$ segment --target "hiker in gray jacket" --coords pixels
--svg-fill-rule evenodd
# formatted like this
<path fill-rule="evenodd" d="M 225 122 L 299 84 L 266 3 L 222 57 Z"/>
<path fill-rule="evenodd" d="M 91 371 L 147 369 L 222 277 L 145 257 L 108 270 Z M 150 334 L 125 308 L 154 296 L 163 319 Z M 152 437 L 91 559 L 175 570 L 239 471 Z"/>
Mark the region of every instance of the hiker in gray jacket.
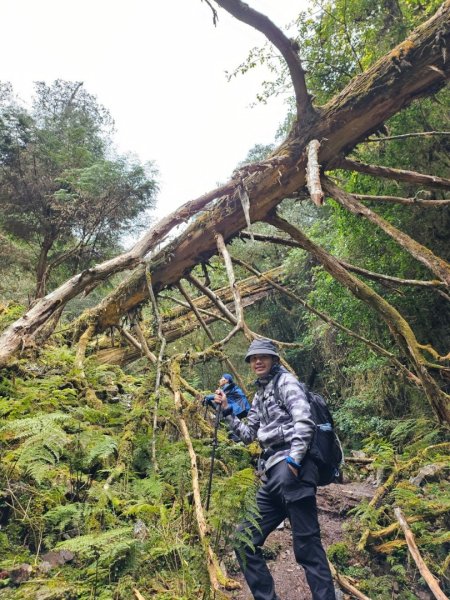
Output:
<path fill-rule="evenodd" d="M 309 401 L 298 379 L 281 366 L 277 349 L 270 339 L 257 339 L 251 343 L 245 358 L 256 375 L 258 389 L 245 423 L 236 418 L 228 404 L 226 395 L 220 388 L 216 392 L 215 401 L 223 406 L 223 414 L 232 430 L 245 444 L 257 439 L 263 450 L 261 457 L 262 484 L 257 494 L 259 512 L 258 527 L 247 520 L 239 526 L 239 530 L 251 533 L 253 547 L 247 544 L 236 552 L 239 563 L 255 600 L 280 600 L 275 591 L 274 582 L 263 557 L 261 549 L 267 537 L 287 516 L 290 520 L 295 558 L 303 568 L 314 600 L 335 600 L 335 592 L 327 559 L 321 542 L 315 495 L 319 471 L 307 452 L 313 435 L 315 426 L 311 416 Z M 281 371 L 277 385 L 281 403 L 277 403 L 274 395 L 273 378 Z"/>

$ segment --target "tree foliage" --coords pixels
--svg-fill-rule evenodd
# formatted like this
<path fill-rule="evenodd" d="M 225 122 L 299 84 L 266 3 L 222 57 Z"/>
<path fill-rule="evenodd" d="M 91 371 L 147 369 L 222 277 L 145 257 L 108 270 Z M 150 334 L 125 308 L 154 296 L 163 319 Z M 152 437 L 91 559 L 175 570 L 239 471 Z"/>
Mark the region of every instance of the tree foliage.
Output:
<path fill-rule="evenodd" d="M 34 100 L 30 111 L 19 104 L 9 86 L 3 85 L 0 111 L 0 216 L 3 230 L 32 245 L 35 249 L 36 297 L 44 296 L 51 271 L 62 265 L 66 267 L 64 275 L 73 273 L 109 256 L 112 251 L 117 251 L 120 236 L 132 230 L 134 236 L 148 221 L 148 211 L 153 205 L 157 188 L 154 168 L 151 164 L 143 165 L 134 157 L 114 155 L 111 138 L 113 124 L 110 115 L 80 84 L 58 80 L 51 85 L 40 82 L 36 83 Z"/>

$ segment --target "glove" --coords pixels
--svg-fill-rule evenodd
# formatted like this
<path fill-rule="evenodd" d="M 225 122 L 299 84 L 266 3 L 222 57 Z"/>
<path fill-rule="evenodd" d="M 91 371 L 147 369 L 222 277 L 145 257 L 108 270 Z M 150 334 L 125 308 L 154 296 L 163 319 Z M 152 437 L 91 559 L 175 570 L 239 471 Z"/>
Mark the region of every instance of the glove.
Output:
<path fill-rule="evenodd" d="M 214 408 L 216 408 L 216 404 L 213 399 L 214 399 L 214 395 L 208 395 L 203 398 L 202 403 L 203 406 L 210 406 Z"/>
<path fill-rule="evenodd" d="M 300 470 L 302 465 L 299 463 L 295 462 L 293 458 L 291 456 L 287 456 L 285 459 L 286 463 L 292 466 L 298 470 Z"/>

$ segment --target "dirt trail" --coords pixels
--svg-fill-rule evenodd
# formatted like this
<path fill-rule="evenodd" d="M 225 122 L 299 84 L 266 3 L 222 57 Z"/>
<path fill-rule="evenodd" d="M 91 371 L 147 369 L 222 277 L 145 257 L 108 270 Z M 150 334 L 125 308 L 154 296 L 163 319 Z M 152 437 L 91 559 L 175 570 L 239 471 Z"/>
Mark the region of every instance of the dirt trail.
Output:
<path fill-rule="evenodd" d="M 365 498 L 372 498 L 375 488 L 370 484 L 359 482 L 353 482 L 344 484 L 332 484 L 323 488 L 319 488 L 317 496 L 322 537 L 325 548 L 343 539 L 342 525 L 345 519 L 347 512 Z M 311 596 L 302 568 L 295 562 L 291 541 L 291 530 L 286 526 L 283 530 L 275 530 L 268 538 L 265 546 L 269 548 L 281 548 L 275 559 L 267 561 L 275 582 L 277 593 L 281 600 L 310 600 Z M 241 574 L 233 575 L 243 586 L 241 591 L 235 593 L 233 600 L 249 600 L 253 599 Z"/>

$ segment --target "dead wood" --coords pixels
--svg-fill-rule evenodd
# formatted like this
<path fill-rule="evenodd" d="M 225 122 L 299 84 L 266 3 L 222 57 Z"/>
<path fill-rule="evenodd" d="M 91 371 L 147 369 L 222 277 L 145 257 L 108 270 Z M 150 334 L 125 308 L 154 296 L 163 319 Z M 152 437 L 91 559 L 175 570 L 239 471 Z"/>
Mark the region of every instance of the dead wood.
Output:
<path fill-rule="evenodd" d="M 173 342 L 187 335 L 196 329 L 199 325 L 192 317 L 190 307 L 187 303 L 182 307 L 176 307 L 163 317 L 163 333 L 168 343 Z M 211 312 L 205 316 L 204 321 L 208 325 L 218 319 L 222 319 L 228 323 L 231 322 L 220 314 L 219 309 L 223 305 L 229 311 L 228 307 L 232 301 L 232 293 L 228 285 L 213 292 L 198 282 L 202 290 L 207 292 L 210 296 L 204 294 L 192 300 L 199 312 L 204 307 L 215 308 L 217 299 L 217 311 Z M 143 355 L 142 351 L 134 346 L 130 348 L 126 346 L 111 348 L 108 341 L 108 347 L 100 347 L 95 353 L 96 359 L 99 364 L 127 364 L 139 358 Z M 259 280 L 259 278 L 249 277 L 238 283 L 243 306 L 249 306 L 266 298 L 272 292 L 272 286 Z M 144 322 L 143 327 L 148 347 L 155 351 L 158 345 L 158 338 L 150 333 L 150 326 Z M 284 275 L 281 267 L 267 271 L 275 281 L 279 281 Z M 225 299 L 223 304 L 218 297 Z"/>
<path fill-rule="evenodd" d="M 315 205 L 319 207 L 323 205 L 324 195 L 321 184 L 320 175 L 320 166 L 318 160 L 318 155 L 320 144 L 318 140 L 315 139 L 310 141 L 306 149 L 308 158 L 306 174 L 306 183 L 311 199 Z"/>
<path fill-rule="evenodd" d="M 411 364 L 411 368 L 419 379 L 427 397 L 439 421 L 446 424 L 450 424 L 450 407 L 449 396 L 442 391 L 430 374 L 426 366 L 427 362 L 423 357 L 420 351 L 419 345 L 410 326 L 397 310 L 366 284 L 342 267 L 338 260 L 333 257 L 322 248 L 316 245 L 299 230 L 280 217 L 275 215 L 266 220 L 279 229 L 286 232 L 301 245 L 307 251 L 322 264 L 326 271 L 342 284 L 355 296 L 367 304 L 381 316 L 394 338 Z"/>
<path fill-rule="evenodd" d="M 264 34 L 267 38 L 280 52 L 288 65 L 296 99 L 297 113 L 297 117 L 299 120 L 313 111 L 311 100 L 306 87 L 305 74 L 298 53 L 299 49 L 296 43 L 288 38 L 264 15 L 253 9 L 245 3 L 240 0 L 216 0 L 219 5 L 239 20 L 251 26 Z"/>
<path fill-rule="evenodd" d="M 334 168 L 343 154 L 347 154 L 361 141 L 365 139 L 390 117 L 419 97 L 429 95 L 444 86 L 450 75 L 450 61 L 446 61 L 441 47 L 450 41 L 450 0 L 446 0 L 434 16 L 420 26 L 402 43 L 351 82 L 326 105 L 302 119 L 301 128 L 296 121 L 286 140 L 275 151 L 262 170 L 249 173 L 244 182 L 250 201 L 250 214 L 252 223 L 262 219 L 285 198 L 295 194 L 305 185 L 306 147 L 311 139 L 321 139 L 321 162 L 324 169 Z M 102 281 L 111 274 L 133 266 L 170 231 L 173 226 L 210 203 L 210 210 L 199 217 L 178 237 L 152 258 L 150 267 L 155 291 L 175 283 L 197 263 L 202 262 L 216 252 L 213 235 L 218 232 L 227 240 L 236 235 L 246 224 L 240 201 L 235 196 L 238 185 L 242 185 L 242 178 L 187 204 L 151 229 L 131 252 L 87 271 L 77 276 L 41 300 L 25 315 L 9 327 L 0 338 L 0 365 L 4 365 L 24 344 L 30 342 L 37 328 L 45 322 L 59 306 L 98 281 Z M 120 317 L 142 303 L 149 296 L 145 284 L 145 267 L 142 266 L 95 310 L 90 313 L 96 324 L 96 333 L 117 324 Z M 393 59 L 400 55 L 406 57 L 411 68 L 400 69 Z M 222 5 L 244 6 L 243 3 L 223 0 Z"/>
<path fill-rule="evenodd" d="M 178 423 L 188 450 L 191 464 L 191 473 L 195 512 L 200 541 L 205 555 L 206 564 L 211 585 L 213 590 L 219 592 L 224 589 L 229 590 L 240 589 L 240 584 L 224 575 L 220 567 L 217 557 L 214 553 L 209 542 L 210 532 L 206 520 L 202 505 L 199 482 L 199 478 L 196 455 L 186 422 L 183 416 L 183 411 L 182 398 L 180 388 L 180 381 L 178 375 L 180 371 L 179 362 L 176 358 L 172 360 L 170 371 L 171 379 L 170 385 L 174 396 L 175 408 L 178 415 Z"/>
<path fill-rule="evenodd" d="M 358 201 L 353 195 L 339 188 L 327 178 L 323 178 L 323 186 L 326 192 L 340 204 L 355 215 L 362 216 L 379 227 L 387 234 L 391 237 L 405 250 L 437 276 L 448 286 L 450 286 L 450 265 L 444 260 L 437 256 L 429 249 L 414 240 L 409 236 L 402 232 Z"/>
<path fill-rule="evenodd" d="M 354 171 L 378 177 L 381 177 L 437 189 L 450 189 L 450 180 L 436 176 L 400 169 L 375 165 L 371 165 L 348 159 L 343 159 L 337 166 L 342 169 Z"/>
<path fill-rule="evenodd" d="M 306 309 L 317 316 L 322 320 L 352 337 L 361 341 L 369 347 L 376 353 L 389 359 L 400 371 L 404 372 L 408 379 L 421 386 L 420 380 L 403 365 L 393 354 L 374 342 L 365 338 L 336 321 L 326 314 L 313 307 L 299 296 L 286 288 L 271 280 L 267 274 L 258 272 L 255 268 L 240 259 L 233 258 L 233 261 L 255 274 L 259 274 L 261 278 L 269 282 L 276 289 L 300 304 Z M 374 459 L 368 459 L 370 462 Z"/>
<path fill-rule="evenodd" d="M 448 598 L 442 591 L 437 580 L 436 579 L 428 568 L 423 559 L 416 544 L 414 536 L 400 508 L 394 508 L 394 513 L 404 533 L 406 542 L 410 553 L 414 560 L 418 568 L 421 575 L 437 600 L 448 600 Z"/>
<path fill-rule="evenodd" d="M 379 196 L 359 194 L 353 194 L 353 196 L 359 200 L 363 200 L 379 202 L 396 203 L 406 205 L 421 207 L 435 207 L 450 205 L 450 199 L 441 199 L 437 200 L 429 199 L 429 200 L 416 197 L 407 198 L 394 196 Z"/>
<path fill-rule="evenodd" d="M 341 265 L 349 271 L 361 274 L 370 279 L 383 283 L 422 287 L 431 288 L 447 288 L 446 284 L 440 280 L 414 280 L 404 279 L 370 271 L 366 269 L 351 264 L 341 259 L 338 259 Z M 269 242 L 290 247 L 301 248 L 301 245 L 294 240 L 284 238 L 280 236 L 258 234 L 254 233 L 252 236 L 254 241 Z M 248 231 L 242 231 L 239 236 L 245 238 L 250 238 Z M 444 294 L 445 297 L 450 301 L 450 296 Z M 360 196 L 351 194 L 356 198 Z"/>
<path fill-rule="evenodd" d="M 418 452 L 416 456 L 407 462 L 398 465 L 394 465 L 392 472 L 384 483 L 378 487 L 368 505 L 370 507 L 376 507 L 385 494 L 391 489 L 400 474 L 410 469 L 418 463 L 432 451 L 437 451 L 448 452 L 450 446 L 450 442 L 444 442 L 442 443 L 430 446 Z M 371 534 L 370 530 L 366 529 L 363 533 L 357 547 L 359 551 L 364 549 Z"/>
<path fill-rule="evenodd" d="M 405 134 L 389 136 L 374 138 L 369 138 L 364 142 L 371 143 L 376 143 L 397 140 L 405 139 L 415 137 L 422 137 L 445 136 L 450 136 L 450 132 L 446 131 L 428 131 L 426 132 L 413 132 Z"/>
<path fill-rule="evenodd" d="M 188 294 L 180 282 L 178 285 L 178 288 L 180 292 L 185 298 L 188 304 L 191 308 L 201 326 L 212 343 L 216 341 L 212 333 L 200 314 L 193 301 Z M 226 357 L 225 361 L 231 372 L 241 388 L 247 393 L 245 388 L 244 383 L 239 374 L 237 370 L 230 359 Z"/>
<path fill-rule="evenodd" d="M 328 562 L 331 572 L 333 578 L 339 585 L 342 589 L 350 594 L 354 597 L 360 600 L 370 600 L 370 598 L 361 592 L 350 582 L 348 578 L 338 573 L 336 569 L 332 563 Z"/>

